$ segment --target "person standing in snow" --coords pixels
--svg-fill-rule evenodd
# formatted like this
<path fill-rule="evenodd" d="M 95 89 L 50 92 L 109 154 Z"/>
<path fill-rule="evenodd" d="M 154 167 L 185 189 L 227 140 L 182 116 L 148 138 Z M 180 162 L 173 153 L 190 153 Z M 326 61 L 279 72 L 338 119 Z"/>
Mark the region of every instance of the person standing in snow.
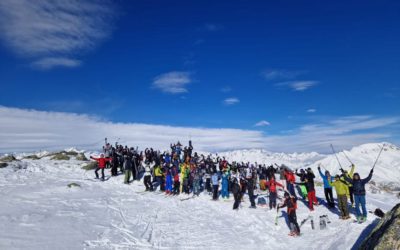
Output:
<path fill-rule="evenodd" d="M 255 200 L 254 189 L 254 178 L 253 173 L 254 175 L 253 166 L 250 166 L 248 170 L 246 176 L 247 186 L 248 194 L 250 202 L 251 203 L 250 208 L 256 208 Z"/>
<path fill-rule="evenodd" d="M 351 206 L 354 207 L 354 196 L 353 185 L 351 183 L 347 182 L 347 186 L 348 186 L 347 190 L 347 194 L 350 199 L 351 203 Z M 344 176 L 346 176 L 351 179 L 353 178 L 354 171 L 355 169 L 355 165 L 353 164 L 352 163 L 350 171 L 344 170 L 342 168 L 340 169 L 342 173 L 343 177 L 342 180 L 346 181 L 345 180 Z"/>
<path fill-rule="evenodd" d="M 98 179 L 99 178 L 98 171 L 101 170 L 102 177 L 101 178 L 104 182 L 104 169 L 106 166 L 107 162 L 110 162 L 111 160 L 111 158 L 106 158 L 105 159 L 104 154 L 101 154 L 99 158 L 96 158 L 92 156 L 90 156 L 90 158 L 98 162 L 98 165 L 95 171 L 96 179 Z"/>
<path fill-rule="evenodd" d="M 166 178 L 165 191 L 167 195 L 173 194 L 172 193 L 172 176 L 170 168 L 167 168 L 166 171 Z"/>
<path fill-rule="evenodd" d="M 301 190 L 299 192 L 304 200 L 307 200 L 307 190 L 305 186 L 306 185 L 298 185 L 297 188 Z M 297 168 L 295 173 L 299 178 L 300 176 L 300 182 L 304 182 L 305 180 L 306 173 L 305 173 L 304 169 L 300 169 L 300 173 L 297 172 Z"/>
<path fill-rule="evenodd" d="M 307 190 L 307 196 L 308 198 L 310 212 L 314 210 L 313 205 L 318 205 L 318 203 L 315 192 L 315 187 L 314 180 L 315 176 L 311 168 L 308 168 L 304 178 L 304 182 L 296 183 L 296 184 L 305 186 Z"/>
<path fill-rule="evenodd" d="M 292 197 L 293 196 L 296 197 L 294 186 L 295 181 L 295 177 L 294 173 L 290 170 L 289 169 L 285 169 L 284 172 L 285 177 L 287 186 L 286 186 L 288 191 Z"/>
<path fill-rule="evenodd" d="M 228 199 L 229 197 L 229 182 L 230 174 L 228 170 L 229 169 L 224 169 L 223 171 L 221 183 L 222 186 L 221 191 L 221 195 L 223 199 Z"/>
<path fill-rule="evenodd" d="M 347 183 L 342 180 L 341 180 L 339 175 L 336 175 L 334 181 L 332 181 L 328 179 L 328 184 L 333 187 L 335 187 L 338 203 L 338 207 L 341 213 L 340 219 L 346 220 L 350 218 L 349 213 L 347 199 Z"/>
<path fill-rule="evenodd" d="M 325 171 L 325 174 L 322 173 L 320 166 L 318 166 L 318 170 L 321 177 L 323 181 L 324 187 L 324 192 L 327 203 L 330 209 L 335 207 L 334 202 L 332 190 L 332 186 L 329 183 L 333 181 L 333 177 L 330 175 L 329 171 Z"/>
<path fill-rule="evenodd" d="M 218 195 L 219 189 L 219 177 L 217 172 L 216 169 L 215 170 L 211 178 L 211 180 L 213 187 L 213 200 L 218 200 L 218 199 L 219 193 Z"/>
<path fill-rule="evenodd" d="M 232 193 L 233 193 L 234 199 L 233 210 L 237 210 L 239 207 L 242 197 L 242 192 L 240 184 L 240 177 L 239 173 L 234 173 L 231 179 Z"/>
<path fill-rule="evenodd" d="M 278 209 L 282 208 L 287 207 L 287 213 L 290 229 L 291 230 L 289 234 L 289 236 L 299 236 L 300 234 L 300 228 L 297 221 L 296 211 L 297 207 L 297 198 L 295 197 L 291 197 L 289 193 L 285 191 L 284 197 L 284 201 L 282 205 L 278 206 L 277 210 Z"/>
<path fill-rule="evenodd" d="M 268 187 L 269 191 L 269 203 L 270 211 L 272 208 L 276 208 L 277 190 L 277 186 L 279 186 L 283 188 L 283 185 L 276 181 L 274 175 L 270 180 L 266 182 L 266 186 Z"/>
<path fill-rule="evenodd" d="M 125 155 L 124 156 L 124 164 L 123 162 L 125 173 L 124 184 L 128 184 L 130 183 L 130 179 L 132 175 L 132 156 L 130 152 L 129 152 Z"/>
<path fill-rule="evenodd" d="M 366 198 L 365 200 L 366 193 L 365 186 L 371 179 L 373 174 L 373 170 L 372 168 L 367 178 L 363 179 L 360 179 L 360 177 L 358 173 L 354 173 L 353 177 L 351 180 L 349 177 L 345 176 L 344 177 L 346 181 L 352 184 L 354 193 L 355 207 L 356 211 L 357 221 L 360 223 L 365 222 L 367 217 L 366 202 Z M 361 205 L 362 211 L 362 215 L 361 217 L 360 207 Z"/>
<path fill-rule="evenodd" d="M 149 160 L 146 159 L 144 163 L 144 171 L 145 169 L 144 178 L 144 184 L 146 188 L 146 191 L 153 191 L 153 186 L 151 181 L 152 171 L 152 167 L 149 161 Z M 143 165 L 143 162 L 142 163 Z"/>

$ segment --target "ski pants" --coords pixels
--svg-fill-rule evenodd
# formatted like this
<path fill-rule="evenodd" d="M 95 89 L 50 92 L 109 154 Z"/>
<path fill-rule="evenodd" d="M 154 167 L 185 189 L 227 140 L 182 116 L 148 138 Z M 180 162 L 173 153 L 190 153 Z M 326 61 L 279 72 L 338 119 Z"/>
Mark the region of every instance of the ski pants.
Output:
<path fill-rule="evenodd" d="M 193 194 L 195 195 L 199 195 L 200 191 L 200 180 L 197 179 L 193 181 Z"/>
<path fill-rule="evenodd" d="M 124 183 L 127 184 L 129 183 L 131 175 L 132 175 L 132 170 L 125 170 L 125 174 Z"/>
<path fill-rule="evenodd" d="M 175 181 L 174 184 L 173 194 L 174 194 L 178 195 L 180 192 L 180 182 L 179 181 Z"/>
<path fill-rule="evenodd" d="M 239 206 L 241 201 L 241 193 L 239 190 L 238 192 L 234 194 L 234 200 L 235 200 L 234 202 L 233 209 L 238 209 Z"/>
<path fill-rule="evenodd" d="M 289 214 L 288 215 L 288 219 L 291 231 L 296 231 L 296 232 L 300 233 L 300 228 L 298 224 L 297 219 L 296 212 L 294 211 Z"/>
<path fill-rule="evenodd" d="M 361 204 L 362 212 L 363 217 L 367 217 L 366 202 L 365 195 L 354 195 L 355 205 L 356 210 L 356 214 L 357 218 L 361 216 L 360 208 L 359 208 Z"/>
<path fill-rule="evenodd" d="M 153 185 L 154 190 L 156 190 L 158 186 L 160 186 L 160 190 L 161 190 L 162 182 L 162 177 L 160 176 L 155 176 L 154 183 L 156 185 Z"/>
<path fill-rule="evenodd" d="M 250 202 L 252 207 L 256 206 L 255 201 L 254 191 L 253 182 L 248 182 L 248 193 Z"/>
<path fill-rule="evenodd" d="M 172 193 L 172 178 L 171 176 L 167 176 L 166 178 L 166 182 L 165 191 L 168 193 Z"/>
<path fill-rule="evenodd" d="M 303 199 L 306 199 L 308 195 L 308 193 L 306 187 L 303 185 L 299 185 L 301 193 L 301 197 L 302 195 Z"/>
<path fill-rule="evenodd" d="M 349 214 L 348 206 L 347 201 L 347 195 L 345 194 L 343 195 L 338 195 L 338 207 L 341 213 L 341 216 L 344 217 L 348 216 Z"/>
<path fill-rule="evenodd" d="M 221 192 L 222 198 L 229 198 L 228 181 L 226 180 L 227 181 L 222 181 L 222 187 Z"/>
<path fill-rule="evenodd" d="M 308 194 L 309 209 L 312 210 L 313 210 L 313 204 L 317 204 L 318 201 L 317 201 L 315 193 L 315 189 L 314 191 L 309 191 Z"/>
<path fill-rule="evenodd" d="M 287 182 L 287 188 L 290 194 L 294 197 L 296 197 L 295 191 L 293 183 Z"/>
<path fill-rule="evenodd" d="M 218 194 L 219 185 L 213 185 L 213 200 L 217 200 L 219 195 Z"/>
<path fill-rule="evenodd" d="M 115 162 L 113 161 L 111 169 L 111 175 L 113 176 L 117 176 L 118 174 L 118 162 Z"/>
<path fill-rule="evenodd" d="M 151 180 L 151 175 L 146 175 L 148 176 L 144 176 L 144 184 L 146 188 L 146 191 L 151 190 L 149 191 L 153 191 L 153 186 Z"/>
<path fill-rule="evenodd" d="M 104 168 L 101 168 L 97 167 L 95 171 L 96 178 L 99 178 L 98 171 L 101 170 L 102 178 L 103 180 L 104 178 Z"/>
<path fill-rule="evenodd" d="M 211 183 L 211 179 L 209 178 L 206 179 L 205 187 L 208 193 L 211 193 L 212 191 Z"/>
<path fill-rule="evenodd" d="M 275 208 L 276 206 L 277 192 L 270 192 L 269 195 L 269 205 L 270 209 Z"/>
<path fill-rule="evenodd" d="M 354 203 L 354 194 L 353 187 L 351 186 L 347 189 L 349 189 L 349 196 L 352 206 Z"/>
<path fill-rule="evenodd" d="M 334 201 L 333 197 L 332 188 L 324 188 L 324 191 L 325 197 L 329 207 L 333 208 L 335 205 L 334 206 Z"/>

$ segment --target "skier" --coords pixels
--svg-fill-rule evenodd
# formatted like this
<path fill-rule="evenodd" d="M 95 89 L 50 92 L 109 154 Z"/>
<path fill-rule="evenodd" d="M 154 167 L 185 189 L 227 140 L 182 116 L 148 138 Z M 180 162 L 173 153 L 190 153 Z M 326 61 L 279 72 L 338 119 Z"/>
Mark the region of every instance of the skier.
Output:
<path fill-rule="evenodd" d="M 354 207 L 354 196 L 353 185 L 351 183 L 347 182 L 347 186 L 348 186 L 347 190 L 347 194 L 349 197 L 351 202 L 351 206 Z M 344 170 L 342 168 L 340 169 L 342 173 L 343 177 L 342 180 L 346 181 L 345 180 L 344 176 L 346 176 L 351 179 L 353 178 L 354 171 L 355 169 L 355 165 L 353 164 L 352 163 L 350 171 Z"/>
<path fill-rule="evenodd" d="M 307 200 L 307 190 L 305 186 L 303 185 L 299 185 L 296 187 L 300 188 L 300 191 L 299 192 L 304 200 Z M 300 173 L 297 172 L 297 168 L 295 174 L 300 177 L 300 182 L 304 182 L 306 174 L 304 170 L 305 169 L 300 169 Z"/>
<path fill-rule="evenodd" d="M 331 186 L 335 187 L 338 203 L 338 207 L 341 213 L 340 219 L 346 220 L 350 218 L 349 213 L 347 199 L 347 184 L 342 180 L 341 180 L 339 175 L 337 175 L 336 174 L 334 182 L 328 179 L 328 184 Z"/>
<path fill-rule="evenodd" d="M 287 186 L 287 190 L 288 190 L 291 196 L 295 196 L 296 197 L 295 191 L 294 189 L 295 177 L 293 172 L 287 169 L 285 169 L 284 172 L 285 177 Z"/>
<path fill-rule="evenodd" d="M 212 174 L 211 180 L 213 187 L 213 200 L 218 200 L 218 196 L 219 196 L 218 192 L 219 186 L 219 180 L 217 171 L 214 171 L 213 176 Z"/>
<path fill-rule="evenodd" d="M 310 211 L 314 211 L 313 205 L 318 205 L 318 201 L 317 201 L 315 193 L 315 189 L 314 180 L 315 176 L 311 168 L 308 168 L 304 178 L 304 182 L 296 183 L 296 184 L 305 186 L 307 190 L 307 194 L 309 205 L 309 207 Z"/>
<path fill-rule="evenodd" d="M 221 191 L 221 195 L 223 199 L 228 199 L 229 197 L 229 181 L 230 175 L 228 170 L 226 169 L 225 168 L 222 175 L 222 179 L 221 183 L 222 187 Z"/>
<path fill-rule="evenodd" d="M 151 181 L 152 165 L 151 167 L 149 160 L 148 162 L 147 158 L 144 164 L 145 173 L 144 174 L 144 184 L 146 188 L 146 191 L 153 191 L 153 186 Z"/>
<path fill-rule="evenodd" d="M 104 154 L 100 154 L 100 157 L 98 158 L 96 158 L 92 156 L 90 156 L 90 158 L 97 161 L 98 163 L 98 165 L 95 171 L 96 179 L 98 179 L 99 178 L 98 171 L 101 169 L 102 178 L 101 178 L 104 182 L 104 168 L 106 167 L 106 163 L 111 161 L 111 159 L 110 158 L 106 158 L 105 159 Z"/>
<path fill-rule="evenodd" d="M 233 173 L 231 180 L 232 191 L 234 198 L 233 210 L 238 210 L 242 197 L 242 195 L 240 183 L 240 178 L 238 173 Z"/>
<path fill-rule="evenodd" d="M 247 186 L 248 194 L 250 202 L 251 203 L 250 208 L 256 208 L 255 200 L 254 189 L 254 176 L 253 166 L 251 166 L 248 170 L 246 176 Z"/>
<path fill-rule="evenodd" d="M 158 163 L 154 170 L 154 181 L 155 185 L 153 185 L 154 190 L 156 190 L 159 185 L 160 187 L 160 191 L 162 191 L 161 184 L 162 186 L 162 177 L 163 173 L 162 172 L 161 167 Z"/>
<path fill-rule="evenodd" d="M 271 208 L 276 208 L 277 190 L 277 188 L 275 187 L 279 186 L 283 188 L 283 185 L 276 181 L 274 176 L 272 176 L 270 181 L 268 181 L 267 180 L 266 185 L 269 189 L 269 206 L 271 211 L 273 209 Z"/>
<path fill-rule="evenodd" d="M 124 164 L 123 162 L 125 173 L 124 184 L 129 184 L 131 175 L 132 175 L 132 157 L 131 153 L 127 153 L 129 154 L 124 155 Z"/>
<path fill-rule="evenodd" d="M 330 209 L 335 207 L 334 202 L 332 190 L 332 186 L 329 184 L 333 181 L 333 177 L 330 175 L 329 171 L 325 171 L 325 174 L 322 173 L 320 166 L 318 166 L 318 170 L 320 175 L 323 180 L 324 186 L 324 192 L 326 200 Z"/>
<path fill-rule="evenodd" d="M 357 220 L 360 223 L 365 222 L 367 217 L 366 202 L 365 195 L 366 197 L 365 184 L 367 184 L 371 179 L 373 174 L 373 170 L 372 168 L 367 178 L 364 179 L 360 179 L 360 177 L 358 173 L 354 173 L 353 178 L 353 179 L 348 178 L 350 177 L 344 176 L 344 177 L 347 182 L 351 183 L 353 187 L 355 204 Z M 362 209 L 362 215 L 361 217 L 360 209 L 360 205 Z"/>
<path fill-rule="evenodd" d="M 287 207 L 287 213 L 290 229 L 291 230 L 289 234 L 289 236 L 293 236 L 295 237 L 300 235 L 300 228 L 297 222 L 296 210 L 297 208 L 297 198 L 295 197 L 291 197 L 289 193 L 285 191 L 284 197 L 285 199 L 282 205 L 278 206 L 277 210 L 278 209 L 285 207 Z"/>
<path fill-rule="evenodd" d="M 165 191 L 167 195 L 173 194 L 172 193 L 172 176 L 171 172 L 169 168 L 167 168 L 166 173 L 166 178 Z"/>

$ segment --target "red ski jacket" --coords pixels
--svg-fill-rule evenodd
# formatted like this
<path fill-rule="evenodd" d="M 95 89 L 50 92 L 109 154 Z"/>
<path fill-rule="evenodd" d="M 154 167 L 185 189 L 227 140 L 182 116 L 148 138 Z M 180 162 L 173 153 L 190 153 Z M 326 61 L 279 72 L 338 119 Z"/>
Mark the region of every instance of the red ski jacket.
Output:
<path fill-rule="evenodd" d="M 286 172 L 284 174 L 287 181 L 288 182 L 292 184 L 296 183 L 295 182 L 295 177 L 293 173 L 288 171 L 284 171 Z"/>
<path fill-rule="evenodd" d="M 111 162 L 111 158 L 96 158 L 91 156 L 90 158 L 97 161 L 99 165 L 99 168 L 105 168 L 107 162 Z"/>
<path fill-rule="evenodd" d="M 269 188 L 269 191 L 272 192 L 276 192 L 276 186 L 279 186 L 283 188 L 283 186 L 279 183 L 272 179 L 272 180 L 266 182 L 266 184 Z"/>

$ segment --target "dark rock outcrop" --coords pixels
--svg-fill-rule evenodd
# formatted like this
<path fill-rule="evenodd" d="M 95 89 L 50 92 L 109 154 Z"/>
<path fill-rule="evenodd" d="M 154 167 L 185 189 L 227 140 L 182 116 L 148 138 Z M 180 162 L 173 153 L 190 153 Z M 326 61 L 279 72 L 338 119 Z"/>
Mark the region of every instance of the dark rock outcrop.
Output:
<path fill-rule="evenodd" d="M 359 248 L 360 249 L 373 250 L 371 249 L 386 250 L 400 249 L 400 202 L 389 212 L 387 212 L 383 218 L 368 236 L 362 243 Z"/>

